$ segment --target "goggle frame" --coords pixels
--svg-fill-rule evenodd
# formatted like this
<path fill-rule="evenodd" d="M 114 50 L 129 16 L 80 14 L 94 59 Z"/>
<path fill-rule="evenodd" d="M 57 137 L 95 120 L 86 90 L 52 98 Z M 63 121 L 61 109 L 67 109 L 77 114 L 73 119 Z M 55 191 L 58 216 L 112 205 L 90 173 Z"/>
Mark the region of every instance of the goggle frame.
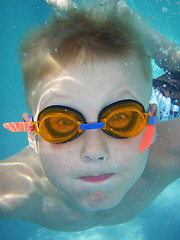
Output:
<path fill-rule="evenodd" d="M 143 105 L 139 102 L 134 100 L 128 99 L 126 100 L 118 101 L 107 106 L 107 107 L 103 108 L 98 117 L 98 122 L 94 123 L 87 123 L 83 115 L 78 111 L 72 108 L 66 106 L 58 105 L 49 106 L 41 111 L 38 116 L 38 121 L 34 122 L 35 131 L 32 133 L 36 134 L 40 134 L 43 139 L 49 142 L 54 143 L 65 143 L 73 140 L 78 137 L 86 130 L 96 129 L 100 129 L 104 132 L 112 137 L 122 139 L 130 137 L 134 137 L 141 133 L 146 125 L 149 123 L 149 119 L 152 114 L 150 113 L 145 113 L 145 110 Z M 117 135 L 112 133 L 114 131 L 109 131 L 107 128 L 107 124 L 108 120 L 107 117 L 106 117 L 102 119 L 101 116 L 109 111 L 110 111 L 109 115 L 107 115 L 109 119 L 112 115 L 115 115 L 114 111 L 112 111 L 111 112 L 112 108 L 115 108 L 123 105 L 127 105 L 125 108 L 126 111 L 132 111 L 132 110 L 140 115 L 143 120 L 143 127 L 137 133 L 132 136 L 125 137 L 121 137 Z M 76 120 L 77 126 L 77 130 L 74 135 L 65 141 L 60 141 L 56 139 L 54 140 L 50 140 L 43 136 L 40 132 L 42 121 L 52 116 L 58 116 L 59 112 L 55 112 L 54 110 L 60 110 L 63 112 L 68 112 L 68 114 L 60 113 L 62 115 L 67 116 L 67 114 L 70 120 L 74 121 L 74 119 L 71 115 L 71 114 L 77 116 L 78 116 L 80 121 Z M 46 112 L 52 110 L 53 112 L 46 114 L 45 114 L 44 118 L 42 115 Z M 115 111 L 115 112 L 120 113 L 119 109 L 118 107 Z M 121 112 L 125 111 L 123 107 L 121 107 L 122 108 Z M 128 106 L 128 103 L 129 104 L 133 104 L 133 106 Z"/>

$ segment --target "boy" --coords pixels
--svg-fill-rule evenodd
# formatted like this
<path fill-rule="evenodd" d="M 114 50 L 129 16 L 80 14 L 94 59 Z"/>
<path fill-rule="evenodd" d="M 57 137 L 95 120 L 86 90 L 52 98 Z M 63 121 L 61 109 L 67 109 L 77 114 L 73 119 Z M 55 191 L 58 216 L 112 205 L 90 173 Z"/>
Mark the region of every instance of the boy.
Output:
<path fill-rule="evenodd" d="M 158 137 L 154 134 L 155 126 L 154 119 L 157 115 L 157 107 L 153 104 L 149 105 L 152 89 L 151 57 L 145 44 L 144 29 L 140 20 L 129 10 L 125 9 L 118 15 L 116 7 L 104 8 L 98 15 L 92 9 L 70 8 L 63 11 L 64 15 L 56 16 L 48 23 L 35 31 L 24 43 L 22 49 L 22 66 L 27 103 L 33 116 L 33 121 L 27 113 L 23 114 L 24 123 L 18 124 L 5 124 L 6 128 L 17 130 L 24 128 L 28 133 L 30 145 L 17 154 L 1 162 L 0 169 L 1 185 L 0 214 L 1 218 L 23 219 L 57 231 L 78 231 L 97 226 L 105 226 L 123 223 L 131 220 L 141 214 L 165 188 L 179 177 L 180 170 L 179 151 L 180 130 L 179 119 L 161 122 L 157 124 Z"/>

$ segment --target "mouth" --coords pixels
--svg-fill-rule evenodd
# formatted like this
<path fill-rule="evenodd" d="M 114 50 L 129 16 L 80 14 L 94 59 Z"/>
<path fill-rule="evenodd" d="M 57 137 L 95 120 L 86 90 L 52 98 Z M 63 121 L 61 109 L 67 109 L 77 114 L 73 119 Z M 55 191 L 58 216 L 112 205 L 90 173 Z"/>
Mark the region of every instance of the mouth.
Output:
<path fill-rule="evenodd" d="M 101 182 L 107 180 L 113 176 L 115 174 L 113 173 L 109 174 L 105 174 L 97 176 L 92 176 L 78 177 L 78 179 L 79 179 L 86 182 Z"/>

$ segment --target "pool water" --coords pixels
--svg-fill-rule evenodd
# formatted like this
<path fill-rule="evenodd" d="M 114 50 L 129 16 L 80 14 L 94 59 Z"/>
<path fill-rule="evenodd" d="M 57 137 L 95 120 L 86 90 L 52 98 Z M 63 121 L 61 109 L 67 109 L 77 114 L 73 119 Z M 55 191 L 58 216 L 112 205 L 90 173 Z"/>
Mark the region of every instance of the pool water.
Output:
<path fill-rule="evenodd" d="M 26 30 L 46 21 L 51 15 L 51 8 L 46 4 L 45 0 L 8 0 L 4 1 L 0 1 L 0 27 L 1 31 L 0 38 L 0 44 L 1 48 L 0 55 L 0 107 L 1 111 L 0 124 L 0 160 L 1 160 L 18 152 L 28 144 L 26 134 L 20 133 L 12 134 L 2 127 L 3 122 L 14 121 L 22 121 L 21 116 L 23 112 L 29 112 L 26 104 L 24 98 L 22 79 L 19 61 L 17 55 L 17 51 L 19 40 Z M 129 240 L 158 240 L 162 239 L 167 240 L 180 240 L 180 230 L 179 226 L 180 220 L 180 181 L 177 181 L 168 187 L 141 216 L 134 220 L 126 224 L 110 227 L 100 227 L 77 233 L 61 233 L 52 231 L 27 222 L 12 220 L 0 220 L 0 240 L 33 240 L 38 239 L 45 240 L 63 240 L 70 239 L 79 240 L 83 239 L 90 240 L 112 240 L 116 239 Z M 154 28 L 180 45 L 180 30 L 179 26 L 180 16 L 180 2 L 173 0 L 128 0 L 127 2 L 130 7 L 135 8 L 138 13 Z M 153 63 L 154 77 L 161 75 L 164 72 Z"/>

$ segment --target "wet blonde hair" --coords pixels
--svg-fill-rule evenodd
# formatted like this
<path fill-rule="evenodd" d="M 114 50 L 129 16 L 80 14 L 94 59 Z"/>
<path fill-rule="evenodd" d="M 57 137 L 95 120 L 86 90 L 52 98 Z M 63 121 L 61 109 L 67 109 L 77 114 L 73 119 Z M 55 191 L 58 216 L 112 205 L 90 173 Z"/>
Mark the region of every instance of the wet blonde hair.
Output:
<path fill-rule="evenodd" d="M 65 66 L 70 65 L 79 66 L 83 67 L 87 63 L 94 63 L 97 61 L 104 61 L 119 56 L 128 56 L 134 51 L 136 52 L 138 57 L 142 58 L 142 65 L 148 80 L 152 80 L 151 57 L 145 44 L 145 27 L 139 17 L 127 7 L 119 8 L 118 1 L 112 0 L 105 6 L 101 5 L 81 6 L 76 7 L 71 5 L 56 13 L 47 23 L 36 28 L 24 37 L 20 52 L 20 58 L 22 62 L 22 68 L 24 83 L 26 99 L 29 106 L 31 108 L 30 103 L 32 95 L 29 93 L 37 86 L 39 82 L 49 75 L 55 75 L 61 71 Z"/>

